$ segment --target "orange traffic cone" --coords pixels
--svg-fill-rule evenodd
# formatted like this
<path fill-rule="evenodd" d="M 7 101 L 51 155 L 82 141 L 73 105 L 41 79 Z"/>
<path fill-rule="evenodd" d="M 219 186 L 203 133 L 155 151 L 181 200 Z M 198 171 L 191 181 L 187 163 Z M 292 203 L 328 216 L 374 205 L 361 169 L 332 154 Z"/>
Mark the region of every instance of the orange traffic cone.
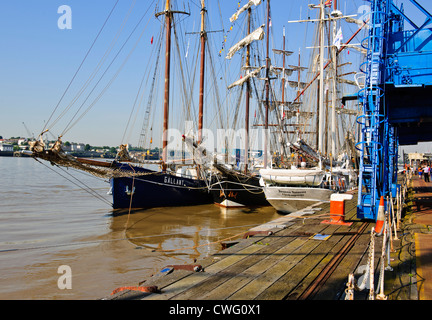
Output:
<path fill-rule="evenodd" d="M 375 227 L 375 231 L 378 236 L 380 236 L 383 232 L 384 228 L 385 216 L 384 204 L 384 200 L 383 196 L 381 196 L 378 211 L 377 219 Z"/>

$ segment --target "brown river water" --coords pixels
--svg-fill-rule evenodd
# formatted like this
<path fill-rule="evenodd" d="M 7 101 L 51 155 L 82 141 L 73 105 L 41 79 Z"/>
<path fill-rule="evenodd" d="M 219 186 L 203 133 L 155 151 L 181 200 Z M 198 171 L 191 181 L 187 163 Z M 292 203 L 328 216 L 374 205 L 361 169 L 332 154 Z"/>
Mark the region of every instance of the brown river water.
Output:
<path fill-rule="evenodd" d="M 271 207 L 252 209 L 223 209 L 213 204 L 187 207 L 159 208 L 135 211 L 121 215 L 114 215 L 109 203 L 112 197 L 107 194 L 109 187 L 108 182 L 73 170 L 61 170 L 46 163 L 42 164 L 30 158 L 0 157 L 0 300 L 92 300 L 106 298 L 114 289 L 124 286 L 133 286 L 157 273 L 169 264 L 191 264 L 196 259 L 204 258 L 221 250 L 220 241 L 240 234 L 255 226 L 278 218 L 279 214 Z M 67 266 L 70 270 L 67 288 L 58 285 L 64 276 L 60 266 Z M 97 193 L 97 197 L 81 186 L 81 182 Z"/>

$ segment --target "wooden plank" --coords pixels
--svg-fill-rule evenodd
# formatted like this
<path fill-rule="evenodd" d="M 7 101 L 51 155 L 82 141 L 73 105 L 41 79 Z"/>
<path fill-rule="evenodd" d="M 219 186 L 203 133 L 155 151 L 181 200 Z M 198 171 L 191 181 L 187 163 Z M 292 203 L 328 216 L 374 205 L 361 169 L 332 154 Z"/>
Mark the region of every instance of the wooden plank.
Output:
<path fill-rule="evenodd" d="M 370 233 L 373 223 L 357 238 L 352 248 L 346 245 L 363 223 L 356 218 L 356 199 L 351 200 L 345 202 L 345 220 L 353 223 L 352 227 L 322 224 L 322 220 L 328 219 L 329 203 L 324 203 L 317 206 L 322 211 L 283 221 L 290 224 L 283 230 L 275 230 L 273 236 L 254 236 L 248 239 L 240 240 L 238 244 L 217 253 L 197 263 L 205 266 L 205 272 L 191 272 L 176 270 L 172 274 L 145 281 L 144 285 L 155 284 L 162 290 L 162 294 L 153 294 L 142 299 L 193 299 L 219 300 L 226 299 L 236 300 L 267 299 L 276 300 L 297 298 L 317 280 L 322 286 L 309 297 L 315 300 L 334 300 L 343 299 L 348 275 L 353 272 L 357 280 L 361 280 L 358 268 L 367 264 Z M 394 244 L 399 246 L 400 253 L 394 253 L 398 258 L 395 262 L 397 267 L 395 272 L 386 273 L 385 293 L 392 292 L 391 300 L 400 299 L 408 300 L 416 295 L 412 292 L 416 285 L 412 276 L 408 277 L 409 274 L 416 274 L 411 253 L 414 249 L 414 244 L 408 243 L 402 238 Z M 378 284 L 381 259 L 382 237 L 375 237 L 375 288 Z M 369 292 L 367 288 L 361 292 L 354 292 L 355 300 L 367 299 Z M 332 236 L 328 240 L 322 241 L 309 238 L 316 233 Z M 347 249 L 342 256 L 338 253 L 341 248 Z M 335 271 L 331 274 L 327 275 L 326 271 Z M 405 259 L 403 250 L 407 251 Z"/>
<path fill-rule="evenodd" d="M 347 232 L 338 232 L 333 234 L 333 237 L 342 236 L 338 244 L 329 250 L 329 257 L 325 258 L 331 258 L 323 268 L 315 268 L 317 269 L 321 269 L 322 274 L 318 273 L 319 277 L 315 280 L 314 286 L 319 286 L 309 290 L 301 295 L 300 298 L 306 298 L 302 295 L 306 295 L 307 299 L 313 299 L 316 294 L 321 290 L 326 291 L 329 284 L 332 284 L 331 277 L 339 277 L 338 270 L 345 259 L 356 244 L 359 238 L 364 232 L 363 228 L 368 226 L 357 223 Z M 339 282 L 339 287 L 335 290 L 338 291 L 345 286 L 343 282 Z M 322 296 L 327 300 L 330 298 L 328 294 Z M 348 275 L 349 271 L 345 274 Z M 314 270 L 315 274 L 316 270 Z"/>
<path fill-rule="evenodd" d="M 312 298 L 315 300 L 337 300 L 341 299 L 345 291 L 340 289 L 343 288 L 344 289 L 350 273 L 354 273 L 363 257 L 366 256 L 367 260 L 368 253 L 368 249 L 370 241 L 370 226 L 357 240 L 355 245 L 350 251 L 344 258 L 333 273 L 329 278 L 326 283 L 324 287 Z"/>
<path fill-rule="evenodd" d="M 343 247 L 347 242 L 351 236 L 344 236 L 342 235 L 338 236 L 332 235 L 330 239 L 317 248 L 312 254 L 314 255 L 311 265 L 313 266 L 313 261 L 318 262 L 296 287 L 284 297 L 282 299 L 294 300 L 298 298 L 309 286 L 318 276 L 322 271 L 330 262 L 335 256 Z M 319 260 L 320 256 L 323 259 Z"/>
<path fill-rule="evenodd" d="M 327 264 L 331 259 L 329 252 L 334 246 L 338 246 L 342 247 L 343 243 L 340 245 L 340 238 L 332 236 L 329 240 L 324 241 L 314 240 L 310 240 L 310 242 L 316 243 L 315 248 L 302 258 L 301 264 L 298 264 L 288 272 L 283 275 L 280 279 L 269 287 L 261 294 L 256 298 L 260 300 L 281 300 L 286 298 L 290 292 L 301 284 L 305 289 L 309 284 Z M 341 228 L 332 225 L 331 227 Z M 305 283 L 301 282 L 305 279 Z M 330 234 L 332 232 L 326 232 Z"/>
<path fill-rule="evenodd" d="M 214 255 L 206 267 L 204 272 L 184 274 L 171 282 L 167 281 L 161 288 L 163 294 L 154 294 L 144 299 L 251 299 L 283 299 L 290 291 L 297 287 L 305 279 L 302 286 L 307 286 L 328 263 L 344 243 L 343 238 L 350 238 L 350 235 L 342 234 L 337 234 L 337 231 L 355 230 L 355 228 L 350 229 L 345 226 L 322 224 L 321 220 L 328 219 L 329 203 L 320 204 L 322 211 L 293 220 L 287 228 L 267 237 L 259 236 L 252 237 Z M 346 201 L 346 219 L 354 219 L 356 206 L 355 201 Z M 328 234 L 332 235 L 328 241 L 313 240 L 308 237 L 315 233 Z"/>
<path fill-rule="evenodd" d="M 310 241 L 305 241 L 305 243 L 292 252 L 292 253 L 267 270 L 245 286 L 243 287 L 233 295 L 228 298 L 234 300 L 251 300 L 256 298 L 259 294 L 265 290 L 275 282 L 279 280 L 286 273 L 300 263 L 304 256 L 306 254 L 315 248 L 318 244 Z"/>
<path fill-rule="evenodd" d="M 432 234 L 427 234 L 415 233 L 416 257 L 417 268 L 418 278 L 423 281 L 417 281 L 419 296 L 420 300 L 432 300 L 432 254 L 431 256 L 432 249 Z"/>
<path fill-rule="evenodd" d="M 296 238 L 290 237 L 286 230 L 282 230 L 275 235 L 272 235 L 255 242 L 256 245 L 262 246 L 262 249 L 251 254 L 241 261 L 230 266 L 213 275 L 212 277 L 203 283 L 201 283 L 185 292 L 182 293 L 175 297 L 175 299 L 201 299 L 205 293 L 211 291 L 221 284 L 226 283 L 243 272 L 245 270 L 259 263 L 264 259 L 278 251 L 287 243 L 291 242 Z M 225 291 L 225 296 L 230 295 L 229 291 Z"/>
<path fill-rule="evenodd" d="M 279 280 L 282 276 L 301 262 L 303 266 L 303 259 L 321 243 L 318 241 L 310 241 L 308 238 L 303 245 L 295 250 L 280 261 L 270 269 L 267 270 L 240 290 L 230 297 L 230 299 L 244 299 L 248 300 L 256 298 L 260 293 L 264 291 L 275 282 Z M 324 230 L 328 228 L 335 228 L 335 226 L 329 226 L 317 223 L 310 220 L 303 225 L 298 231 L 308 230 L 313 231 L 320 230 Z M 316 226 L 315 230 L 312 230 L 312 226 Z"/>
<path fill-rule="evenodd" d="M 243 287 L 264 273 L 266 270 L 271 269 L 281 260 L 308 241 L 306 237 L 298 237 L 288 243 L 272 254 L 258 261 L 254 264 L 240 272 L 239 272 L 229 279 L 213 289 L 203 296 L 204 299 L 218 300 L 223 299 L 227 299 Z"/>
<path fill-rule="evenodd" d="M 199 261 L 204 269 L 213 264 L 229 256 L 246 248 L 252 244 L 256 241 L 264 237 L 256 237 L 253 239 L 240 239 L 237 245 L 221 251 L 220 253 L 206 258 Z M 157 274 L 138 283 L 141 285 L 144 284 L 147 286 L 153 285 L 158 286 L 159 289 L 163 288 L 188 276 L 192 273 L 189 271 L 180 270 L 176 270 L 171 273 L 161 276 Z"/>
<path fill-rule="evenodd" d="M 200 282 L 206 280 L 210 277 L 216 273 L 245 258 L 250 254 L 262 249 L 262 246 L 253 244 L 239 251 L 235 254 L 233 254 L 207 267 L 204 272 L 197 272 L 192 274 L 162 288 L 162 293 L 149 296 L 147 299 L 165 300 L 169 299 L 178 294 L 186 290 Z"/>

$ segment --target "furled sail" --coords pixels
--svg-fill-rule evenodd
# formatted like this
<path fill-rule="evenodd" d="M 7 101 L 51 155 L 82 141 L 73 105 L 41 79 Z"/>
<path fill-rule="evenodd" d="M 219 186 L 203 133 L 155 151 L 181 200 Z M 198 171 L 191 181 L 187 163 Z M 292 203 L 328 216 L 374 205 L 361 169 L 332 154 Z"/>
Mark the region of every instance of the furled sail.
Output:
<path fill-rule="evenodd" d="M 311 147 L 307 144 L 302 139 L 298 139 L 295 143 L 291 144 L 289 144 L 290 147 L 305 156 L 314 161 L 319 161 L 320 157 L 320 155 Z"/>
<path fill-rule="evenodd" d="M 278 75 L 284 74 L 286 77 L 291 76 L 294 70 L 289 68 L 275 67 L 271 65 L 270 66 L 269 70 L 271 74 Z M 243 68 L 242 66 L 242 70 L 248 70 L 252 69 L 254 70 L 259 67 L 248 66 L 244 66 Z M 261 67 L 264 68 L 265 68 L 265 66 Z"/>
<path fill-rule="evenodd" d="M 231 16 L 230 21 L 231 22 L 235 21 L 241 13 L 247 10 L 253 5 L 258 6 L 261 2 L 261 0 L 251 0 L 241 8 L 235 13 Z"/>
<path fill-rule="evenodd" d="M 297 116 L 301 116 L 309 119 L 313 117 L 314 113 L 315 112 L 299 111 L 291 111 L 285 110 L 284 113 L 286 118 L 296 117 Z"/>
<path fill-rule="evenodd" d="M 230 49 L 226 57 L 227 59 L 231 59 L 236 52 L 246 46 L 250 44 L 252 41 L 261 40 L 264 38 L 264 25 L 262 25 L 254 31 L 234 45 Z"/>
<path fill-rule="evenodd" d="M 305 88 L 307 84 L 303 82 L 293 81 L 289 80 L 291 81 L 288 81 L 288 84 L 291 85 L 289 86 L 293 88 L 297 88 L 304 89 Z"/>
<path fill-rule="evenodd" d="M 282 73 L 284 73 L 283 75 L 284 77 L 288 77 L 291 76 L 294 70 L 293 69 L 278 67 L 270 66 L 270 72 L 275 74 L 278 75 Z"/>
<path fill-rule="evenodd" d="M 291 51 L 277 49 L 273 49 L 273 52 L 277 54 L 284 54 L 285 56 L 289 56 L 294 53 Z"/>
<path fill-rule="evenodd" d="M 303 67 L 291 65 L 288 66 L 295 71 L 303 71 L 308 69 L 307 67 Z"/>
<path fill-rule="evenodd" d="M 300 104 L 301 106 L 302 102 L 281 101 L 272 101 L 269 103 L 273 103 L 277 105 L 278 106 L 285 106 L 291 108 L 297 108 Z M 266 101 L 262 100 L 260 101 L 263 103 Z"/>
<path fill-rule="evenodd" d="M 236 81 L 227 87 L 229 88 L 227 89 L 231 89 L 233 87 L 241 85 L 246 81 L 252 77 L 256 76 L 264 67 L 260 67 L 250 72 L 240 79 Z"/>
<path fill-rule="evenodd" d="M 354 81 L 346 79 L 339 78 L 337 79 L 339 83 L 343 83 L 351 85 L 357 86 L 357 83 Z"/>

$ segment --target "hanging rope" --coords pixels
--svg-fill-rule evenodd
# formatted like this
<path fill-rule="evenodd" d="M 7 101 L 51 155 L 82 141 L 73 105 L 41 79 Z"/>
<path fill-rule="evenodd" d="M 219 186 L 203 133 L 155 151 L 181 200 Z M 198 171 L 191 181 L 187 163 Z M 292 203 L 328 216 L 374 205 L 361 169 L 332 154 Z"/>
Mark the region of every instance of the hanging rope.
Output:
<path fill-rule="evenodd" d="M 371 236 L 368 254 L 368 259 L 365 273 L 361 276 L 362 280 L 360 284 L 357 284 L 353 274 L 349 274 L 347 284 L 345 300 L 354 300 L 354 291 L 363 291 L 367 286 L 369 290 L 368 300 L 387 300 L 388 298 L 384 293 L 384 289 L 385 271 L 394 271 L 390 265 L 390 245 L 391 237 L 390 239 L 391 228 L 387 214 L 385 219 L 382 244 L 382 248 L 380 265 L 379 278 L 377 287 L 375 292 L 374 278 L 375 274 L 374 270 L 375 264 L 375 239 L 376 235 L 375 228 L 371 228 Z"/>
<path fill-rule="evenodd" d="M 151 235 L 132 237 L 126 237 L 114 239 L 101 240 L 87 241 L 82 241 L 67 243 L 56 244 L 50 245 L 30 247 L 20 248 L 15 248 L 0 250 L 0 253 L 15 251 L 20 251 L 35 250 L 53 248 L 72 246 L 78 245 L 78 246 L 94 244 L 98 244 L 110 242 L 125 241 L 137 240 L 149 238 L 166 237 L 168 234 L 155 234 Z M 251 224 L 249 225 L 241 225 L 229 227 L 220 228 L 212 229 L 206 229 L 202 231 L 212 231 L 232 229 L 239 228 L 250 228 L 255 227 L 261 224 Z M 169 236 L 182 235 L 189 232 L 179 232 L 177 233 L 170 233 Z M 242 235 L 247 232 L 243 232 L 239 234 Z M 130 226 L 127 228 L 130 229 Z M 229 237 L 231 238 L 235 236 Z"/>
<path fill-rule="evenodd" d="M 134 1 L 130 9 L 112 42 L 102 58 L 100 60 L 96 68 L 69 104 L 57 118 L 51 123 L 50 127 L 47 126 L 59 106 L 61 101 L 75 78 L 79 70 L 90 52 L 108 20 L 109 16 L 106 20 L 97 37 L 88 52 L 79 68 L 70 83 L 67 89 L 47 122 L 41 135 L 49 130 L 63 118 L 89 86 L 91 82 L 99 71 L 109 55 L 117 41 L 119 36 L 123 30 L 126 23 L 129 19 L 130 14 L 135 3 Z M 117 72 L 109 82 L 102 90 L 100 94 L 93 101 L 88 108 L 79 115 L 82 108 L 105 76 L 119 55 L 146 15 L 152 6 L 150 5 L 142 16 L 121 47 L 90 92 L 68 123 L 60 136 L 62 136 L 80 121 L 96 103 L 111 85 L 117 77 L 123 67 L 137 45 L 139 41 L 139 39 L 132 50 L 129 54 L 126 59 Z M 144 32 L 143 30 L 140 37 L 141 38 Z"/>

